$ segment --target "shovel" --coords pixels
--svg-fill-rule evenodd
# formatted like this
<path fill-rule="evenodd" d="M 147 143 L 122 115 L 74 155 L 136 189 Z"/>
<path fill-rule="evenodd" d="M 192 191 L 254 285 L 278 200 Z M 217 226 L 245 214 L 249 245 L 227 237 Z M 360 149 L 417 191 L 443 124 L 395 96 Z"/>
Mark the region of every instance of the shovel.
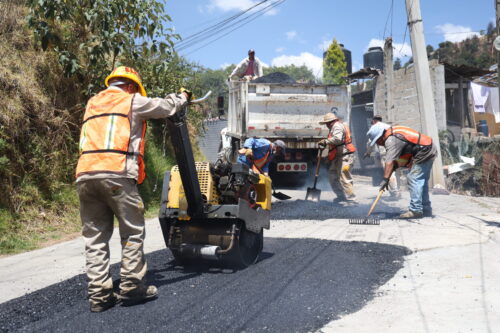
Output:
<path fill-rule="evenodd" d="M 287 200 L 291 198 L 291 197 L 281 192 L 276 192 L 273 184 L 272 187 L 272 191 L 273 189 L 272 196 L 278 199 L 279 200 Z"/>
<path fill-rule="evenodd" d="M 281 192 L 276 192 L 275 188 L 271 180 L 272 192 L 272 196 L 279 200 L 287 200 L 291 198 L 291 197 Z M 255 165 L 255 166 L 259 171 L 261 174 L 265 174 L 264 173 L 260 168 Z"/>
<path fill-rule="evenodd" d="M 317 162 L 316 166 L 314 184 L 312 188 L 307 187 L 307 191 L 305 200 L 310 200 L 315 202 L 319 202 L 321 193 L 321 190 L 320 190 L 316 188 L 318 176 L 319 176 L 319 172 L 321 159 L 321 155 L 322 149 L 320 148 L 318 149 Z"/>

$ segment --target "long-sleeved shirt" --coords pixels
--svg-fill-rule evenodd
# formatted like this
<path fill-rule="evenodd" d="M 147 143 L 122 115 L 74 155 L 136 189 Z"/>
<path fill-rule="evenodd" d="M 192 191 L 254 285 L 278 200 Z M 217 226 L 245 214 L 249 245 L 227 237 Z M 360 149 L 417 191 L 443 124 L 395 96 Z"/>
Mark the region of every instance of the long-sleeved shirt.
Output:
<path fill-rule="evenodd" d="M 142 96 L 137 92 L 133 97 L 130 115 L 131 123 L 131 136 L 128 151 L 132 151 L 136 152 L 140 151 L 140 145 L 143 128 L 143 121 L 150 119 L 158 119 L 170 117 L 182 108 L 187 101 L 186 97 L 182 94 L 170 94 L 163 98 L 150 98 Z M 76 182 L 92 179 L 111 178 L 127 178 L 138 179 L 138 155 L 127 155 L 126 166 L 124 173 L 118 173 L 104 172 L 89 174 L 83 174 L 78 177 Z M 111 86 L 106 89 L 119 89 L 121 88 Z"/>
<path fill-rule="evenodd" d="M 234 79 L 238 78 L 242 78 L 245 74 L 247 70 L 248 66 L 250 62 L 249 58 L 246 58 L 241 61 L 235 68 L 229 77 Z M 263 76 L 263 69 L 261 61 L 256 57 L 255 56 L 253 63 L 253 69 L 254 77 L 259 77 Z"/>
<path fill-rule="evenodd" d="M 326 143 L 330 145 L 337 146 L 337 156 L 342 156 L 347 153 L 349 152 L 345 146 L 344 144 L 345 142 L 345 130 L 344 126 L 341 121 L 336 121 L 330 130 L 329 134 L 329 138 L 326 139 Z"/>
<path fill-rule="evenodd" d="M 269 157 L 266 162 L 261 168 L 262 172 L 267 173 L 269 172 L 269 165 L 272 159 L 272 144 L 269 140 L 262 138 L 250 138 L 245 140 L 243 147 L 247 149 L 252 149 L 253 156 L 253 160 L 258 160 L 262 158 L 270 151 Z M 238 160 L 239 163 L 245 164 L 252 168 L 253 162 L 247 159 L 246 155 L 239 155 Z"/>

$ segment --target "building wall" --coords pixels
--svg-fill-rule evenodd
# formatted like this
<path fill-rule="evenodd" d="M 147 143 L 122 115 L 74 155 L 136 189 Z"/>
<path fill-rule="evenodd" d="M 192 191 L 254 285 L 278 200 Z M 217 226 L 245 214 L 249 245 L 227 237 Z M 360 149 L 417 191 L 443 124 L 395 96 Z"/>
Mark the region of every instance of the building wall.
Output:
<path fill-rule="evenodd" d="M 375 90 L 374 113 L 382 116 L 384 120 L 393 119 L 393 124 L 408 126 L 421 132 L 422 127 L 422 123 L 417 94 L 415 71 L 413 65 L 409 68 L 403 68 L 393 72 L 392 97 L 392 107 L 386 106 L 386 96 L 385 79 L 384 75 L 380 75 L 377 79 Z M 446 130 L 446 106 L 444 66 L 439 64 L 435 59 L 430 62 L 431 73 L 438 130 Z M 392 115 L 388 114 L 392 111 Z"/>

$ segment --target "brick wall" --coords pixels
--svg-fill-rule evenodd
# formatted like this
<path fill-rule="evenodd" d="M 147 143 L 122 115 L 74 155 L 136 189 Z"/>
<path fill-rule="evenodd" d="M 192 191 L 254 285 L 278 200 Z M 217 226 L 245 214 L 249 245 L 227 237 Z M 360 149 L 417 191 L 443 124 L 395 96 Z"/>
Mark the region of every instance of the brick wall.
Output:
<path fill-rule="evenodd" d="M 419 111 L 419 106 L 417 94 L 415 73 L 413 65 L 409 68 L 403 68 L 393 72 L 392 107 L 386 106 L 386 90 L 384 81 L 385 79 L 384 75 L 378 76 L 375 90 L 374 113 L 382 115 L 384 120 L 393 119 L 393 124 L 408 126 L 416 130 L 421 131 L 422 125 L 421 113 Z M 444 66 L 434 60 L 430 61 L 431 75 L 434 97 L 438 130 L 446 130 L 446 110 L 445 89 Z M 388 112 L 392 112 L 392 118 L 391 116 Z"/>

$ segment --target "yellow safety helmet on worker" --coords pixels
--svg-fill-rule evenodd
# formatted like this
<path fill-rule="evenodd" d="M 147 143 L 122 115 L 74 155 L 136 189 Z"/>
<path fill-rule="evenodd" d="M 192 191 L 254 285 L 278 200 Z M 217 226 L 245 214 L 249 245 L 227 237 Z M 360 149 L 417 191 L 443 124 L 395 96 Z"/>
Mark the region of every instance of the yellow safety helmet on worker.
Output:
<path fill-rule="evenodd" d="M 108 77 L 106 77 L 105 82 L 106 87 L 109 87 L 111 80 L 117 78 L 124 78 L 130 80 L 135 83 L 138 87 L 138 92 L 143 96 L 147 96 L 147 93 L 142 83 L 140 76 L 136 70 L 130 67 L 121 66 L 114 69 Z"/>

